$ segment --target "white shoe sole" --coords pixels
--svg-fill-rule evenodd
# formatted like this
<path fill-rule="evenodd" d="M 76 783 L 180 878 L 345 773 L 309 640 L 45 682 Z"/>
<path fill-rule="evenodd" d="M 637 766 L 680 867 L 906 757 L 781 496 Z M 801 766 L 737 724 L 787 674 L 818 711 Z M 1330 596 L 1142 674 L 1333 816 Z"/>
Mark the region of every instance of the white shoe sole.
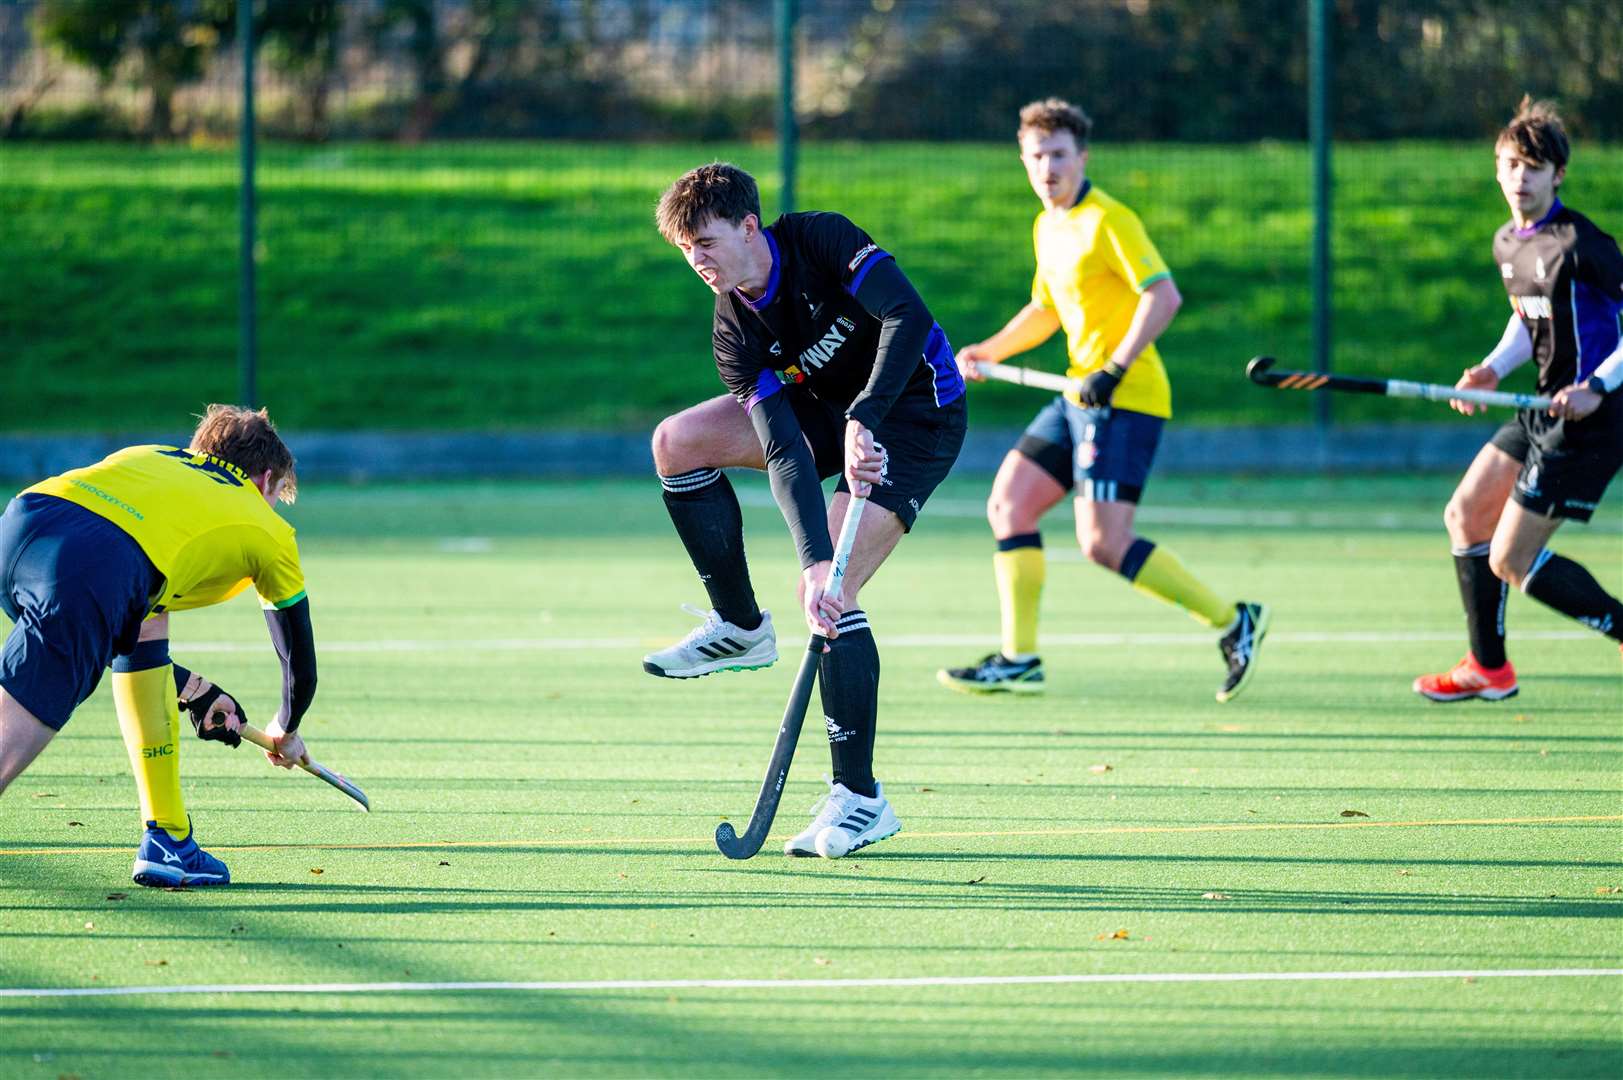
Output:
<path fill-rule="evenodd" d="M 228 883 L 229 877 L 215 874 L 188 874 L 169 865 L 145 860 L 136 860 L 132 869 L 132 882 L 148 887 L 178 887 L 215 885 Z"/>
<path fill-rule="evenodd" d="M 650 655 L 643 659 L 643 671 L 658 677 L 678 679 L 697 678 L 724 671 L 760 670 L 771 666 L 779 659 L 774 643 L 770 646 L 769 651 L 758 653 L 753 650 L 736 657 L 722 658 L 682 669 L 665 669 Z"/>
<path fill-rule="evenodd" d="M 1519 687 L 1514 686 L 1505 689 L 1487 688 L 1453 694 L 1445 694 L 1429 692 L 1416 688 L 1415 692 L 1421 696 L 1434 702 L 1445 703 L 1474 699 L 1493 701 L 1503 700 L 1516 695 L 1519 691 Z"/>
<path fill-rule="evenodd" d="M 1045 683 L 1009 680 L 993 684 L 981 683 L 956 679 L 945 670 L 937 670 L 936 679 L 942 686 L 959 693 L 982 695 L 1009 693 L 1020 695 L 1037 695 L 1045 692 Z"/>
<path fill-rule="evenodd" d="M 1244 690 L 1255 673 L 1258 658 L 1271 621 L 1271 608 L 1267 605 L 1261 605 L 1255 619 L 1255 628 L 1253 633 L 1252 656 L 1240 681 L 1236 686 L 1228 690 L 1218 690 L 1215 696 L 1217 702 L 1226 703 L 1236 697 Z"/>

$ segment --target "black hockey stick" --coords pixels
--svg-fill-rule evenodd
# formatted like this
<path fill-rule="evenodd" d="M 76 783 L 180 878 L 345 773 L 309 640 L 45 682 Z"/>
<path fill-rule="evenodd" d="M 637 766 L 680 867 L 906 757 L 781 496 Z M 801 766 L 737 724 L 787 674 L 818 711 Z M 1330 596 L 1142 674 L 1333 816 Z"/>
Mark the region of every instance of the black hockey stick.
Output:
<path fill-rule="evenodd" d="M 759 851 L 773 822 L 796 748 L 827 639 L 822 634 L 812 634 L 783 715 L 766 774 L 747 828 L 740 837 L 731 823 L 723 822 L 716 828 L 715 839 L 718 848 L 727 858 L 737 860 L 749 859 Z M 842 591 L 843 581 L 855 539 L 859 520 L 866 505 L 866 498 L 851 498 L 836 546 L 827 591 L 830 596 L 838 598 Z"/>
<path fill-rule="evenodd" d="M 1246 369 L 1248 377 L 1259 385 L 1276 389 L 1319 390 L 1377 394 L 1396 398 L 1416 398 L 1435 401 L 1461 401 L 1484 405 L 1520 408 L 1547 408 L 1552 400 L 1546 396 L 1463 388 L 1398 380 L 1367 378 L 1327 373 L 1275 369 L 1276 359 L 1259 355 L 1250 361 Z"/>

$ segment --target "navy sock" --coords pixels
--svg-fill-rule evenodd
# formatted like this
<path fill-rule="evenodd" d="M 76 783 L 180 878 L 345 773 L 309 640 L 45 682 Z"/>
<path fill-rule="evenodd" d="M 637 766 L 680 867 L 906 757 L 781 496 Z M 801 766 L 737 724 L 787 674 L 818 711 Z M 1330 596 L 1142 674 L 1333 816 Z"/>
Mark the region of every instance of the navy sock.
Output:
<path fill-rule="evenodd" d="M 1467 624 L 1470 649 L 1479 664 L 1487 668 L 1499 668 L 1506 662 L 1504 618 L 1508 586 L 1494 574 L 1489 565 L 1489 544 L 1485 542 L 1468 548 L 1453 550 L 1456 572 Z"/>
<path fill-rule="evenodd" d="M 838 621 L 839 635 L 821 658 L 818 680 L 832 760 L 834 781 L 863 796 L 874 797 L 878 789 L 872 772 L 880 665 L 876 644 L 864 612 L 860 608 L 845 612 Z"/>
<path fill-rule="evenodd" d="M 1623 641 L 1623 602 L 1606 592 L 1581 564 L 1545 549 L 1537 557 L 1522 586 L 1524 592 L 1550 607 L 1616 640 Z"/>
<path fill-rule="evenodd" d="M 726 476 L 716 469 L 701 469 L 673 476 L 660 476 L 665 506 L 716 611 L 724 619 L 748 631 L 760 626 L 762 617 L 754 595 L 745 554 L 741 510 L 735 493 Z"/>

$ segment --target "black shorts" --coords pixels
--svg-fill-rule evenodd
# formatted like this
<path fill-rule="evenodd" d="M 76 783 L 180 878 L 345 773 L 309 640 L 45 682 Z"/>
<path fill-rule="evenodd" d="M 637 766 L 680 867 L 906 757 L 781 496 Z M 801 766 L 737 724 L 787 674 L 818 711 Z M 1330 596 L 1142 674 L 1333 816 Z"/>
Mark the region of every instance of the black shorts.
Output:
<path fill-rule="evenodd" d="M 1138 504 L 1148 479 L 1165 423 L 1163 418 L 1112 407 L 1089 408 L 1076 405 L 1058 396 L 1031 421 L 1014 449 L 1046 471 L 1062 488 L 1090 501 Z"/>
<path fill-rule="evenodd" d="M 1516 502 L 1534 514 L 1583 522 L 1589 521 L 1609 483 L 1623 465 L 1623 398 L 1609 398 L 1596 413 L 1578 423 L 1552 417 L 1542 410 L 1522 409 L 1491 438 L 1491 444 L 1522 464 L 1512 495 Z"/>
<path fill-rule="evenodd" d="M 0 686 L 47 726 L 60 731 L 75 708 L 91 695 L 110 661 L 135 649 L 141 624 L 164 580 L 134 539 L 106 519 L 70 501 L 32 492 L 12 499 L 0 521 L 0 608 L 14 623 L 0 650 Z"/>
<path fill-rule="evenodd" d="M 884 479 L 873 490 L 869 501 L 896 514 L 909 532 L 927 500 L 950 471 L 962 448 L 967 428 L 967 407 L 964 395 L 945 405 L 916 407 L 910 402 L 899 402 L 874 432 L 875 442 L 886 450 Z M 846 422 L 843 412 L 806 393 L 790 393 L 792 406 L 810 445 L 820 479 L 844 472 L 844 431 Z M 835 491 L 849 491 L 843 475 Z"/>

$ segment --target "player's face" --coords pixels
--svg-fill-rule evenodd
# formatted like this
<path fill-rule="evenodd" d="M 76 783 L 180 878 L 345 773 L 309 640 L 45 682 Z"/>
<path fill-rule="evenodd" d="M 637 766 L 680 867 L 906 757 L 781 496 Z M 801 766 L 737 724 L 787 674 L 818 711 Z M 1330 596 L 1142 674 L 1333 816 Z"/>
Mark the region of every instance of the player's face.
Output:
<path fill-rule="evenodd" d="M 1538 220 L 1552 207 L 1556 196 L 1556 189 L 1564 172 L 1547 163 L 1532 162 L 1521 155 L 1514 146 L 1506 146 L 1499 149 L 1496 156 L 1496 175 L 1501 190 L 1511 210 L 1524 220 Z"/>
<path fill-rule="evenodd" d="M 1020 136 L 1021 157 L 1033 189 L 1046 208 L 1067 208 L 1074 203 L 1085 179 L 1087 151 L 1078 147 L 1074 133 L 1067 131 L 1046 133 L 1033 129 L 1025 132 Z"/>
<path fill-rule="evenodd" d="M 746 282 L 754 268 L 752 244 L 759 242 L 759 222 L 752 213 L 738 224 L 712 218 L 691 236 L 679 240 L 677 246 L 693 269 L 713 292 L 720 294 L 738 287 Z"/>

